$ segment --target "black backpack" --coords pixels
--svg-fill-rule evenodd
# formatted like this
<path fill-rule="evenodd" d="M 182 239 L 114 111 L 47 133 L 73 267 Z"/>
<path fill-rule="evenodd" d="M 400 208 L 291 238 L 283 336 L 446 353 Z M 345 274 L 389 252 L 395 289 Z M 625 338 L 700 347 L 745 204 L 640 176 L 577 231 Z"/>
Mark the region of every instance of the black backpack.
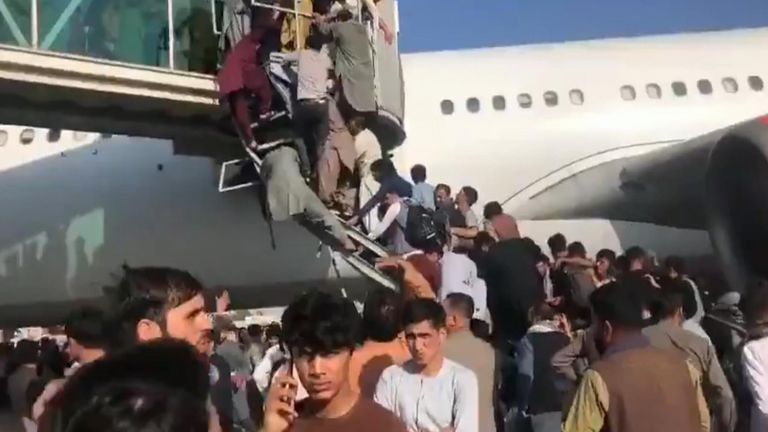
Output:
<path fill-rule="evenodd" d="M 412 203 L 408 205 L 405 229 L 405 239 L 408 244 L 417 249 L 425 249 L 433 247 L 442 247 L 445 243 L 445 235 L 446 231 L 444 225 L 440 223 L 436 220 L 434 212 L 418 204 Z"/>

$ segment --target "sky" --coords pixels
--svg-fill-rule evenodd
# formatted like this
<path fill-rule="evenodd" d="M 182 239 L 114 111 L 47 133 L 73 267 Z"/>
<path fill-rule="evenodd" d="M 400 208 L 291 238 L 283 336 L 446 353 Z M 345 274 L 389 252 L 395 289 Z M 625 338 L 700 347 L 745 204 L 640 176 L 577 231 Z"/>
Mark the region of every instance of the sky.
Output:
<path fill-rule="evenodd" d="M 417 52 L 591 39 L 768 26 L 768 0 L 398 0 L 400 13 L 400 45 L 403 52 Z"/>

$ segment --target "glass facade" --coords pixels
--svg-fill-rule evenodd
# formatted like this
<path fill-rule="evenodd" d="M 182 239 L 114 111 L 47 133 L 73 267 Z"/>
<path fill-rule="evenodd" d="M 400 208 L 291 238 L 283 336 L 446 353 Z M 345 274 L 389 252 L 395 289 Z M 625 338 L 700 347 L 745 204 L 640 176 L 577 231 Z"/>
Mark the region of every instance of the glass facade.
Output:
<path fill-rule="evenodd" d="M 0 43 L 10 45 L 24 47 L 30 47 L 32 44 L 32 23 L 31 2 L 28 0 L 0 0 Z"/>
<path fill-rule="evenodd" d="M 0 44 L 4 44 L 86 56 L 148 66 L 165 67 L 202 73 L 215 73 L 218 60 L 218 37 L 214 33 L 211 5 L 218 3 L 208 0 L 0 0 Z M 33 24 L 35 3 L 37 7 L 37 26 Z"/>
<path fill-rule="evenodd" d="M 181 70 L 210 74 L 215 74 L 217 69 L 218 55 L 218 36 L 214 35 L 213 24 L 213 17 L 210 0 L 173 0 L 173 16 L 175 32 L 174 54 L 175 68 Z"/>

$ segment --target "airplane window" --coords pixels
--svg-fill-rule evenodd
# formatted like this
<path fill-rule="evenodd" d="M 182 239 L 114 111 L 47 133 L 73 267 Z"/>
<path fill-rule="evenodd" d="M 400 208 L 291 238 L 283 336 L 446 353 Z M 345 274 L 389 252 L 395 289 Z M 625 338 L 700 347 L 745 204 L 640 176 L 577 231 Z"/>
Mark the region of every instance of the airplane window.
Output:
<path fill-rule="evenodd" d="M 646 87 L 646 92 L 648 97 L 652 99 L 660 99 L 662 95 L 662 91 L 660 86 L 657 84 L 653 83 L 651 84 L 647 84 Z"/>
<path fill-rule="evenodd" d="M 523 108 L 531 108 L 532 106 L 532 99 L 530 95 L 531 94 L 523 93 L 517 96 L 517 100 L 520 107 Z"/>
<path fill-rule="evenodd" d="M 556 106 L 558 103 L 558 96 L 556 92 L 552 91 L 548 91 L 544 93 L 544 100 L 546 105 L 550 107 Z"/>
<path fill-rule="evenodd" d="M 0 147 L 4 147 L 7 142 L 8 138 L 8 132 L 4 130 L 0 130 Z"/>
<path fill-rule="evenodd" d="M 623 85 L 620 90 L 622 99 L 626 101 L 632 101 L 636 99 L 636 92 L 633 86 L 629 85 Z"/>
<path fill-rule="evenodd" d="M 108 139 L 112 138 L 113 134 L 109 133 L 102 133 L 101 136 L 102 139 Z"/>
<path fill-rule="evenodd" d="M 706 95 L 710 95 L 713 91 L 713 87 L 710 81 L 706 79 L 702 79 L 697 82 L 697 86 L 700 93 Z"/>
<path fill-rule="evenodd" d="M 504 96 L 499 95 L 492 97 L 492 102 L 493 108 L 497 111 L 502 111 L 506 109 L 506 100 Z"/>
<path fill-rule="evenodd" d="M 735 93 L 737 92 L 739 87 L 737 82 L 734 78 L 728 77 L 727 78 L 723 78 L 722 83 L 724 90 L 728 93 Z"/>
<path fill-rule="evenodd" d="M 687 87 L 685 83 L 680 81 L 676 81 L 672 83 L 672 89 L 674 94 L 679 97 L 682 97 L 687 95 Z"/>
<path fill-rule="evenodd" d="M 634 87 L 628 85 L 626 86 L 621 86 L 621 98 L 625 100 L 626 101 L 634 101 L 637 96 L 637 94 Z"/>
<path fill-rule="evenodd" d="M 748 82 L 753 91 L 762 91 L 764 88 L 764 83 L 762 79 L 758 76 L 752 76 L 748 77 Z"/>
<path fill-rule="evenodd" d="M 29 145 L 33 141 L 35 136 L 35 132 L 33 129 L 27 128 L 22 130 L 20 134 L 20 142 L 24 145 Z"/>
<path fill-rule="evenodd" d="M 582 105 L 584 102 L 584 95 L 582 91 L 577 89 L 574 89 L 569 92 L 570 99 L 573 105 Z"/>
<path fill-rule="evenodd" d="M 441 112 L 445 115 L 449 115 L 453 114 L 454 110 L 454 105 L 452 101 L 448 100 L 443 100 L 440 105 L 441 107 Z"/>
<path fill-rule="evenodd" d="M 59 141 L 61 136 L 61 130 L 57 129 L 49 129 L 47 135 L 47 139 L 50 143 L 54 143 Z"/>
<path fill-rule="evenodd" d="M 471 113 L 475 113 L 479 112 L 480 108 L 480 103 L 478 99 L 473 97 L 466 100 L 466 107 L 469 112 Z"/>

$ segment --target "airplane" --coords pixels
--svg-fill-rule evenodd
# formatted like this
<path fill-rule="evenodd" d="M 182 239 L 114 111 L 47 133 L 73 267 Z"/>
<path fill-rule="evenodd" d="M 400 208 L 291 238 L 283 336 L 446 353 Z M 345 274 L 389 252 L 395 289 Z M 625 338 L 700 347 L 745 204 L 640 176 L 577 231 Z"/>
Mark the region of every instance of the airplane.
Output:
<path fill-rule="evenodd" d="M 711 255 L 706 199 L 701 199 L 708 152 L 733 126 L 766 113 L 768 65 L 758 60 L 768 55 L 768 28 L 617 39 L 403 55 L 406 142 L 393 153 L 402 176 L 415 162 L 427 165 L 429 182 L 473 186 L 480 192 L 479 214 L 485 201 L 497 200 L 519 221 L 521 232 L 544 247 L 547 237 L 557 231 L 584 243 L 591 252 L 604 247 L 620 250 L 638 243 L 660 254 Z M 190 270 L 207 285 L 229 288 L 235 308 L 285 305 L 299 290 L 320 285 L 358 295 L 365 291 L 368 282 L 336 263 L 316 239 L 292 222 L 274 224 L 275 248 L 252 188 L 224 194 L 217 191 L 219 164 L 208 157 L 177 154 L 173 141 L 6 125 L 0 128 L 0 326 L 56 323 L 72 306 L 101 298 L 102 287 L 114 281 L 122 265 L 166 265 Z M 733 230 L 735 217 L 754 208 L 746 206 L 714 228 L 714 237 Z M 718 247 L 718 255 L 730 262 L 740 253 Z M 741 240 L 719 243 L 738 250 Z M 762 150 L 761 136 L 747 142 Z M 757 119 L 743 127 L 759 128 L 762 122 Z M 728 280 L 743 279 L 746 269 Z M 724 163 L 720 175 L 734 166 Z"/>

